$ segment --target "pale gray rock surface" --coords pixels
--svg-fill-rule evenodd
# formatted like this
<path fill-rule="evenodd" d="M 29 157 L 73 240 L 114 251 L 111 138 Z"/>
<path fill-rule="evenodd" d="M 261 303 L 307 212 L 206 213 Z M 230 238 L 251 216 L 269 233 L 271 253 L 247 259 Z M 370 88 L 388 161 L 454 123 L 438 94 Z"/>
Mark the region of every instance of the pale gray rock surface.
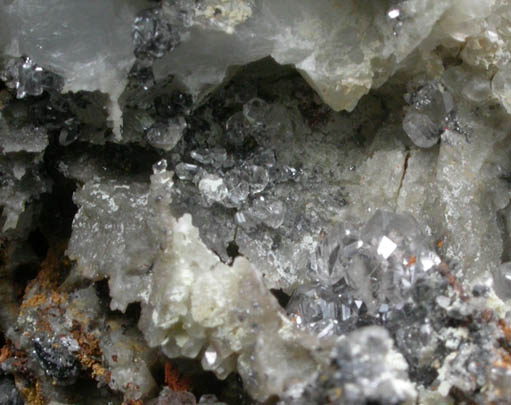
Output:
<path fill-rule="evenodd" d="M 114 181 L 105 181 L 104 183 L 94 182 L 86 183 L 80 192 L 75 193 L 74 201 L 80 208 L 73 221 L 74 232 L 69 244 L 68 256 L 77 261 L 77 271 L 85 277 L 93 279 L 109 278 L 110 292 L 113 299 L 111 307 L 124 312 L 130 302 L 147 300 L 149 284 L 148 272 L 153 262 L 156 251 L 156 241 L 151 232 L 147 219 L 151 215 L 148 205 L 149 191 L 147 185 L 131 183 L 127 184 Z M 96 250 L 102 245 L 102 253 Z"/>
<path fill-rule="evenodd" d="M 147 2 L 141 0 L 127 1 L 105 1 L 95 0 L 85 3 L 80 1 L 72 2 L 58 0 L 41 4 L 34 0 L 14 1 L 2 0 L 2 24 L 4 33 L 1 44 L 3 53 L 12 56 L 30 55 L 36 64 L 62 75 L 65 79 L 65 90 L 70 91 L 86 90 L 90 91 L 99 90 L 110 95 L 112 104 L 111 111 L 112 119 L 120 124 L 120 112 L 117 102 L 125 83 L 127 74 L 134 60 L 132 43 L 128 39 L 131 34 L 131 25 L 136 14 L 147 6 Z"/>

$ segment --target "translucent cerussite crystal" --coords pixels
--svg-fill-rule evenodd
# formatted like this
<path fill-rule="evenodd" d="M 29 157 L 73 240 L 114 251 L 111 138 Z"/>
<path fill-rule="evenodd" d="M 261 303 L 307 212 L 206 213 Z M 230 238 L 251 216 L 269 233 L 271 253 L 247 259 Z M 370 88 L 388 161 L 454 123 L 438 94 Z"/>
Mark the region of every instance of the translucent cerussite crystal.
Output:
<path fill-rule="evenodd" d="M 331 228 L 319 243 L 315 253 L 311 259 L 312 276 L 327 285 L 332 285 L 342 279 L 349 286 L 355 290 L 358 298 L 364 301 L 370 312 L 375 313 L 382 303 L 400 307 L 407 301 L 410 289 L 419 278 L 427 276 L 427 272 L 440 263 L 440 259 L 428 244 L 428 238 L 414 218 L 406 214 L 396 214 L 391 212 L 380 210 L 364 225 L 351 225 L 342 223 Z"/>
<path fill-rule="evenodd" d="M 493 275 L 493 283 L 495 291 L 503 300 L 507 300 L 511 299 L 511 262 L 506 262 L 501 265 L 494 270 Z"/>
<path fill-rule="evenodd" d="M 348 224 L 340 224 L 330 228 L 324 235 L 318 244 L 315 254 L 311 258 L 311 269 L 316 277 L 325 284 L 334 284 L 345 276 L 345 270 L 343 265 L 350 257 L 354 253 L 363 246 L 363 242 L 359 238 L 358 234 L 355 230 L 355 227 Z"/>
<path fill-rule="evenodd" d="M 438 142 L 441 132 L 445 129 L 447 117 L 454 109 L 454 104 L 452 97 L 449 93 L 440 83 L 432 82 L 428 82 L 414 92 L 406 95 L 407 101 L 411 104 L 403 121 L 403 128 L 415 145 L 424 148 L 430 148 Z"/>

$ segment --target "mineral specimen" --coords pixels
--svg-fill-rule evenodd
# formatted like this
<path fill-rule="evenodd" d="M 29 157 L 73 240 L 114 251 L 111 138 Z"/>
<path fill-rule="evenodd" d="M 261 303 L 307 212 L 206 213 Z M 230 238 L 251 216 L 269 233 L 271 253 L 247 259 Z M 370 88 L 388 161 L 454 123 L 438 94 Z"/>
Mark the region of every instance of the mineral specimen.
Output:
<path fill-rule="evenodd" d="M 282 404 L 502 404 L 511 402 L 511 157 L 510 114 L 511 7 L 506 0 L 391 0 L 365 2 L 358 0 L 66 0 L 0 0 L 0 389 L 0 403 L 59 404 Z"/>

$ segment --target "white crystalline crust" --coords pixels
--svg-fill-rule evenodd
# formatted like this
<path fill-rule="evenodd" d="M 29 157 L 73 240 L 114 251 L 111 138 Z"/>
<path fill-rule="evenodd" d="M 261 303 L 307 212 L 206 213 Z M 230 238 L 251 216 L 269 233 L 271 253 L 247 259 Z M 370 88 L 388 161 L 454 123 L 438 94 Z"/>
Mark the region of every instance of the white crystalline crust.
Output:
<path fill-rule="evenodd" d="M 152 176 L 151 198 L 157 219 L 153 227 L 161 234 L 160 251 L 153 265 L 151 290 L 147 304 L 143 304 L 139 326 L 150 346 L 160 346 L 169 357 L 195 357 L 201 354 L 203 367 L 216 372 L 218 376 L 224 378 L 232 371 L 237 368 L 254 397 L 264 398 L 273 394 L 280 394 L 291 388 L 297 383 L 304 384 L 307 377 L 314 374 L 316 364 L 311 353 L 312 348 L 302 336 L 285 332 L 291 326 L 275 299 L 266 288 L 260 277 L 247 260 L 240 257 L 230 266 L 224 264 L 202 243 L 197 229 L 192 225 L 190 215 L 186 215 L 177 220 L 171 215 L 168 206 L 171 184 L 171 173 L 165 171 Z"/>
<path fill-rule="evenodd" d="M 349 390 L 364 391 L 364 398 L 379 398 L 390 401 L 397 400 L 405 404 L 414 404 L 417 394 L 414 385 L 407 379 L 408 365 L 402 355 L 394 350 L 392 340 L 385 329 L 373 326 L 359 329 L 348 336 L 344 348 L 341 340 L 340 355 L 338 359 L 342 371 L 343 363 L 347 363 L 351 360 L 360 361 L 367 366 L 366 374 L 358 376 L 359 379 L 345 385 L 348 398 L 350 395 Z M 349 375 L 349 365 L 344 373 Z M 376 364 L 384 365 L 382 367 Z"/>
<path fill-rule="evenodd" d="M 10 130 L 0 111 L 0 148 L 4 154 L 9 153 L 18 152 L 39 153 L 43 152 L 48 145 L 48 137 L 45 130 L 42 128 L 35 127 L 23 128 L 17 131 Z"/>
<path fill-rule="evenodd" d="M 316 338 L 300 332 L 286 319 L 262 279 L 261 274 L 270 271 L 265 265 L 266 251 L 259 252 L 259 261 L 239 258 L 230 266 L 221 263 L 216 255 L 204 245 L 188 214 L 178 219 L 173 216 L 170 207 L 171 173 L 159 171 L 152 178 L 151 184 L 105 180 L 81 173 L 87 181 L 74 197 L 79 209 L 73 225 L 73 232 L 68 253 L 75 260 L 81 273 L 89 278 L 109 277 L 113 308 L 124 310 L 130 302 L 141 301 L 143 309 L 139 326 L 151 347 L 159 347 L 170 357 L 201 357 L 203 367 L 223 377 L 233 370 L 240 372 L 250 393 L 259 399 L 272 395 L 298 395 L 325 359 L 317 359 L 312 349 L 324 345 Z M 366 222 L 378 208 L 410 212 L 417 218 L 430 225 L 432 234 L 445 237 L 448 257 L 459 263 L 467 278 L 477 278 L 499 264 L 503 243 L 495 213 L 510 203 L 507 182 L 499 177 L 509 172 L 509 118 L 502 109 L 491 113 L 492 120 L 486 118 L 487 111 L 482 107 L 480 115 L 473 114 L 455 81 L 445 79 L 455 94 L 460 120 L 471 130 L 470 135 L 448 130 L 442 134 L 441 144 L 429 149 L 406 148 L 395 136 L 400 124 L 391 118 L 381 126 L 372 143 L 366 148 L 342 148 L 327 144 L 327 135 L 317 142 L 296 132 L 293 143 L 286 144 L 289 155 L 303 153 L 304 169 L 310 166 L 324 173 L 331 173 L 333 162 L 342 161 L 335 175 L 346 183 L 350 203 L 337 213 L 342 217 L 353 217 Z M 451 67 L 445 74 L 446 79 L 456 69 L 461 77 L 466 71 Z M 303 249 L 309 242 L 294 245 L 294 249 Z"/>
<path fill-rule="evenodd" d="M 217 9 L 216 13 L 201 12 L 191 18 L 191 28 L 181 47 L 155 64 L 156 77 L 164 77 L 171 73 L 183 80 L 195 94 L 200 94 L 223 81 L 229 66 L 242 65 L 269 55 L 279 63 L 294 65 L 328 105 L 337 110 L 352 110 L 360 98 L 372 88 L 379 87 L 394 73 L 405 67 L 434 72 L 439 69 L 439 57 L 432 51 L 439 46 L 463 49 L 460 55 L 466 63 L 478 68 L 506 69 L 506 63 L 509 59 L 508 30 L 509 6 L 505 1 L 491 0 L 408 0 L 399 2 L 383 1 L 379 2 L 339 1 L 256 0 L 252 1 L 209 1 L 206 10 Z M 508 81 L 504 70 L 494 78 L 496 93 L 505 105 L 509 104 Z M 167 10 L 173 10 L 174 2 L 164 1 Z M 388 13 L 399 9 L 399 16 L 392 18 L 395 14 Z"/>
<path fill-rule="evenodd" d="M 420 150 L 411 152 L 407 161 L 407 168 L 397 199 L 397 209 L 409 211 L 417 218 L 428 224 L 439 237 L 449 241 L 446 255 L 463 265 L 463 272 L 467 280 L 472 280 L 498 265 L 502 254 L 502 238 L 498 223 L 497 212 L 509 205 L 509 195 L 506 182 L 502 180 L 502 173 L 509 171 L 508 153 L 510 145 L 506 128 L 509 118 L 502 114 L 496 116 L 494 120 L 483 120 L 472 114 L 473 109 L 461 101 L 458 105 L 458 113 L 471 133 L 468 137 L 450 130 L 443 132 L 439 150 Z"/>
<path fill-rule="evenodd" d="M 208 0 L 195 12 L 188 23 L 190 27 L 182 45 L 154 65 L 157 79 L 176 73 L 196 95 L 222 82 L 230 66 L 245 64 L 269 55 L 282 64 L 293 64 L 332 108 L 352 110 L 360 98 L 372 88 L 380 86 L 397 70 L 414 65 L 432 70 L 438 69 L 438 57 L 432 51 L 438 46 L 463 49 L 459 56 L 468 64 L 478 68 L 499 70 L 493 79 L 493 91 L 506 107 L 511 110 L 510 84 L 508 78 L 510 5 L 502 0 L 409 0 L 398 2 L 394 7 L 391 1 L 374 2 L 313 0 Z M 111 112 L 112 118 L 120 127 L 121 115 L 116 103 L 125 82 L 127 72 L 134 60 L 130 36 L 131 24 L 136 14 L 149 4 L 141 0 L 108 0 L 74 1 L 52 0 L 43 4 L 35 0 L 3 1 L 0 48 L 6 53 L 15 56 L 27 53 L 38 64 L 64 75 L 67 90 L 100 90 L 110 94 L 113 105 Z M 164 1 L 164 7 L 170 16 L 175 16 L 174 2 Z M 392 14 L 397 8 L 399 16 Z"/>
<path fill-rule="evenodd" d="M 76 203 L 80 208 L 73 221 L 74 231 L 69 244 L 68 256 L 77 260 L 77 272 L 88 278 L 95 280 L 109 275 L 110 293 L 113 298 L 111 306 L 124 312 L 130 302 L 147 300 L 148 272 L 155 254 L 155 240 L 146 221 L 148 214 L 148 185 L 134 183 L 126 184 L 114 181 L 106 181 L 102 183 L 92 181 L 84 185 L 74 197 Z"/>

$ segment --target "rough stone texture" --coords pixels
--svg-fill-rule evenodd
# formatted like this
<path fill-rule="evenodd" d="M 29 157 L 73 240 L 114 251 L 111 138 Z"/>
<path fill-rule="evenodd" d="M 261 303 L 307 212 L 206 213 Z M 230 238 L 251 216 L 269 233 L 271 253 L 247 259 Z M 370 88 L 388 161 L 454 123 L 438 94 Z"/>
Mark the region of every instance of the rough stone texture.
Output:
<path fill-rule="evenodd" d="M 28 111 L 25 105 L 16 103 L 0 110 L 0 149 L 1 157 L 0 161 L 1 173 L 1 179 L 0 192 L 2 212 L 2 232 L 17 228 L 21 214 L 28 211 L 28 204 L 50 189 L 51 184 L 42 171 L 41 163 L 44 151 L 48 144 L 48 137 L 45 129 L 41 127 L 32 125 L 26 122 Z"/>
<path fill-rule="evenodd" d="M 149 280 L 147 273 L 154 259 L 156 247 L 155 240 L 146 221 L 150 213 L 148 206 L 148 186 L 143 184 L 125 184 L 113 181 L 103 183 L 91 182 L 85 184 L 80 192 L 75 193 L 74 201 L 80 208 L 73 221 L 74 232 L 70 242 L 68 254 L 71 259 L 77 260 L 77 271 L 87 278 L 94 279 L 109 277 L 110 290 L 113 300 L 111 305 L 112 309 L 118 309 L 124 312 L 128 304 L 135 301 L 147 301 Z M 98 247 L 102 245 L 102 253 L 98 254 Z"/>

